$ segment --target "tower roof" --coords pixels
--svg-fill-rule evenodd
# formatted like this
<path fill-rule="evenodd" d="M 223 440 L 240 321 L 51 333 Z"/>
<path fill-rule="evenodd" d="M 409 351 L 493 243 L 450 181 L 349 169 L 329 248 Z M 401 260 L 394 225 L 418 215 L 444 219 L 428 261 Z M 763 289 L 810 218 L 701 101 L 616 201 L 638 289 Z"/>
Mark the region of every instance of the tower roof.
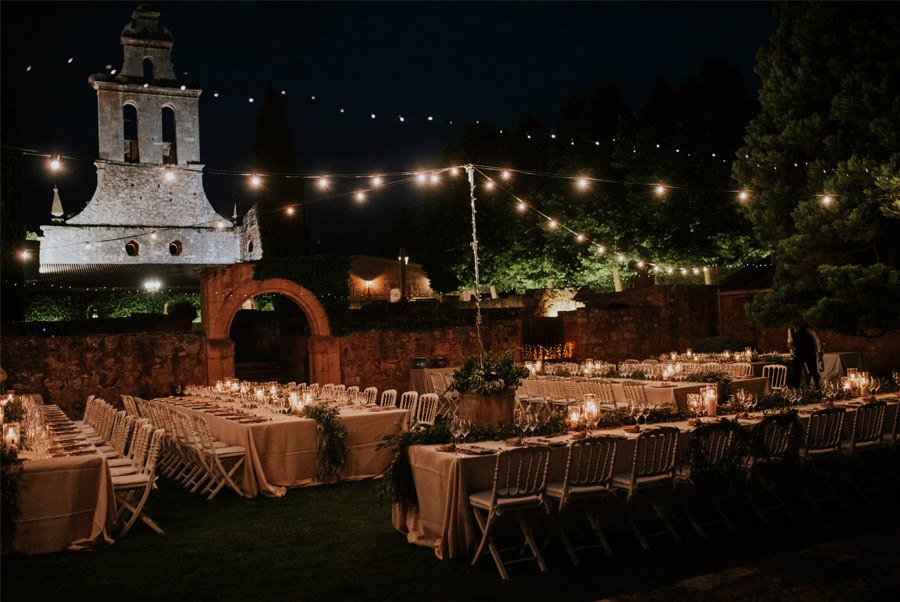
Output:
<path fill-rule="evenodd" d="M 159 24 L 160 12 L 154 9 L 151 3 L 141 3 L 133 12 L 131 21 L 125 25 L 121 34 L 121 44 L 126 45 L 150 46 L 159 47 L 170 47 L 173 43 L 173 36 L 167 28 Z"/>

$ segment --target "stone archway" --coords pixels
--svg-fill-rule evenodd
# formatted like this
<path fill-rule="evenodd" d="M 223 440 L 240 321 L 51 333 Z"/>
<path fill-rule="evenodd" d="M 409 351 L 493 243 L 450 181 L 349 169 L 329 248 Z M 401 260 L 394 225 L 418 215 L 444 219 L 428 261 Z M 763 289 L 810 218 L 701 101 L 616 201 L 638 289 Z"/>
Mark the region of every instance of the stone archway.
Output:
<path fill-rule="evenodd" d="M 229 337 L 230 326 L 238 311 L 247 300 L 262 294 L 279 294 L 293 301 L 305 314 L 311 330 L 308 345 L 310 368 L 310 382 L 337 383 L 341 381 L 339 343 L 331 334 L 327 314 L 313 293 L 293 281 L 277 278 L 253 280 L 254 268 L 252 264 L 235 265 L 204 269 L 201 275 L 201 306 L 203 330 L 206 337 L 206 359 L 208 384 L 234 375 L 234 343 Z"/>

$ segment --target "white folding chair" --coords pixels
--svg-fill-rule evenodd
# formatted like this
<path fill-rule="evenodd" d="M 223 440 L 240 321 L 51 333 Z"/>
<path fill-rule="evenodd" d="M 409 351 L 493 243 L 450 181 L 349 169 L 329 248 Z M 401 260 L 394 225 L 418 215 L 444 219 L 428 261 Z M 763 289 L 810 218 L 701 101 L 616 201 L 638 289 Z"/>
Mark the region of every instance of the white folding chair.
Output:
<path fill-rule="evenodd" d="M 414 414 L 417 399 L 418 399 L 418 391 L 405 391 L 400 397 L 399 402 L 396 404 L 399 409 L 408 410 Z"/>
<path fill-rule="evenodd" d="M 117 500 L 117 525 L 122 525 L 116 537 L 121 538 L 128 532 L 135 522 L 139 518 L 152 529 L 158 533 L 162 534 L 163 530 L 143 512 L 144 507 L 151 491 L 155 487 L 157 459 L 162 445 L 164 433 L 162 429 L 153 429 L 152 425 L 142 425 L 142 430 L 151 432 L 146 450 L 139 460 L 140 469 L 137 473 L 111 477 L 113 489 Z"/>
<path fill-rule="evenodd" d="M 619 437 L 609 436 L 598 436 L 570 443 L 563 482 L 550 482 L 547 487 L 547 497 L 556 503 L 556 511 L 550 533 L 550 538 L 558 528 L 561 540 L 573 564 L 579 564 L 578 558 L 563 525 L 562 516 L 574 508 L 576 502 L 581 502 L 580 507 L 600 544 L 584 545 L 576 549 L 602 547 L 610 558 L 614 555 L 588 500 L 607 497 L 612 492 L 611 485 Z"/>
<path fill-rule="evenodd" d="M 547 447 L 528 447 L 499 452 L 496 459 L 492 489 L 471 494 L 468 498 L 475 519 L 482 533 L 482 537 L 471 563 L 476 564 L 487 546 L 503 580 L 510 580 L 505 565 L 534 560 L 542 572 L 546 572 L 547 568 L 532 535 L 533 521 L 527 523 L 522 513 L 529 512 L 537 513 L 545 508 L 546 480 L 550 451 Z M 497 520 L 508 514 L 514 514 L 524 538 L 524 545 L 509 549 L 521 550 L 527 547 L 533 555 L 529 558 L 503 559 L 501 552 L 508 549 L 498 549 L 491 537 Z"/>
<path fill-rule="evenodd" d="M 657 427 L 640 433 L 635 442 L 634 454 L 630 471 L 614 475 L 612 483 L 615 488 L 625 492 L 629 501 L 640 491 L 654 492 L 673 488 L 679 431 L 676 427 Z M 665 526 L 665 531 L 647 534 L 642 533 L 637 524 L 630 503 L 626 509 L 626 516 L 639 543 L 646 550 L 651 549 L 645 538 L 668 532 L 676 543 L 681 543 L 681 539 L 668 518 L 660 501 L 651 496 L 650 502 L 652 507 Z"/>
<path fill-rule="evenodd" d="M 369 387 L 363 390 L 364 399 L 364 403 L 368 405 L 376 404 L 377 397 L 378 391 L 376 387 Z"/>
<path fill-rule="evenodd" d="M 771 387 L 774 391 L 780 391 L 785 389 L 787 377 L 787 366 L 780 364 L 768 364 L 763 367 L 762 376 L 769 379 Z"/>
<path fill-rule="evenodd" d="M 397 397 L 397 389 L 389 389 L 382 392 L 381 399 L 379 405 L 382 406 L 395 406 L 396 401 Z"/>
<path fill-rule="evenodd" d="M 427 393 L 418 397 L 415 414 L 415 424 L 420 427 L 429 426 L 433 426 L 436 419 L 439 403 L 439 396 L 435 393 Z"/>

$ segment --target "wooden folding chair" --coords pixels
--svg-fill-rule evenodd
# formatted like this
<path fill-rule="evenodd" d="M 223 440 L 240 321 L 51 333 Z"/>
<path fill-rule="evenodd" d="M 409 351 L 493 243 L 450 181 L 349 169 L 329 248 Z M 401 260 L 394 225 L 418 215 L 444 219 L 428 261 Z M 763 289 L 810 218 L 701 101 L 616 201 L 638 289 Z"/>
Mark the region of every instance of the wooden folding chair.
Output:
<path fill-rule="evenodd" d="M 831 495 L 820 497 L 814 497 L 801 478 L 799 482 L 800 488 L 804 496 L 817 512 L 821 514 L 822 510 L 819 504 L 826 501 L 836 500 L 846 509 L 846 504 L 824 473 L 820 469 L 818 465 L 833 461 L 840 456 L 840 448 L 845 412 L 844 408 L 829 408 L 812 412 L 807 426 L 804 446 L 800 453 L 801 466 L 807 469 L 808 473 L 817 477 L 824 485 Z"/>

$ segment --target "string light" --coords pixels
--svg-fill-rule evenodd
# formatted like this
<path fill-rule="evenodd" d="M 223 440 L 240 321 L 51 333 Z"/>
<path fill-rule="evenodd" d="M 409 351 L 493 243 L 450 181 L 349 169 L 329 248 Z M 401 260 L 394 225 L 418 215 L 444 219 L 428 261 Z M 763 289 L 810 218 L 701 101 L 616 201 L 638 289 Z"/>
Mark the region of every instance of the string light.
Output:
<path fill-rule="evenodd" d="M 59 155 L 55 155 L 51 160 L 49 164 L 51 170 L 54 171 L 58 171 L 61 167 L 61 163 Z"/>
<path fill-rule="evenodd" d="M 509 180 L 511 178 L 511 174 L 509 170 L 503 170 L 501 173 L 501 177 L 505 180 Z"/>
<path fill-rule="evenodd" d="M 607 251 L 603 245 L 597 245 L 597 249 L 596 250 L 597 254 L 602 255 Z"/>
<path fill-rule="evenodd" d="M 657 196 L 664 196 L 667 190 L 666 188 L 667 187 L 662 184 L 658 184 L 655 188 L 654 190 Z"/>
<path fill-rule="evenodd" d="M 431 184 L 436 184 L 440 182 L 440 177 L 437 173 L 433 173 L 432 175 L 431 173 L 430 180 Z"/>
<path fill-rule="evenodd" d="M 261 184 L 261 180 L 259 176 L 255 175 L 252 175 L 250 179 L 251 184 L 254 188 L 258 188 Z"/>
<path fill-rule="evenodd" d="M 825 207 L 830 206 L 833 201 L 833 199 L 831 195 L 826 194 L 821 197 L 821 202 Z"/>
<path fill-rule="evenodd" d="M 422 173 L 418 173 L 417 175 L 416 173 L 416 179 L 419 184 L 424 184 L 427 182 L 427 178 L 426 174 Z"/>
<path fill-rule="evenodd" d="M 738 196 L 738 197 L 740 201 L 745 202 L 749 200 L 750 196 L 749 192 L 745 190 L 741 190 Z"/>
<path fill-rule="evenodd" d="M 29 250 L 25 249 L 23 249 L 19 251 L 18 256 L 21 261 L 26 261 L 31 258 L 31 254 Z"/>
<path fill-rule="evenodd" d="M 359 203 L 363 203 L 366 199 L 366 194 L 362 191 L 357 191 L 354 196 L 355 200 Z"/>
<path fill-rule="evenodd" d="M 296 210 L 294 206 L 286 206 L 285 211 L 288 216 L 292 216 L 295 214 Z"/>
<path fill-rule="evenodd" d="M 455 177 L 459 175 L 459 168 L 454 166 L 449 171 L 450 175 Z"/>
<path fill-rule="evenodd" d="M 579 189 L 584 190 L 588 188 L 588 180 L 585 178 L 579 178 L 577 181 L 577 185 Z"/>
<path fill-rule="evenodd" d="M 383 181 L 381 176 L 376 175 L 371 178 L 371 183 L 373 187 L 379 187 L 382 185 Z"/>
<path fill-rule="evenodd" d="M 620 254 L 616 258 L 619 263 L 625 263 L 626 259 L 624 255 Z"/>
<path fill-rule="evenodd" d="M 491 180 L 487 180 L 487 181 L 484 186 L 486 190 L 493 190 L 494 186 L 494 182 Z"/>
<path fill-rule="evenodd" d="M 583 242 L 585 237 L 584 236 L 583 234 L 579 233 L 576 236 L 576 240 L 579 242 Z"/>
<path fill-rule="evenodd" d="M 519 201 L 517 208 L 520 212 L 524 212 L 527 207 L 527 206 L 523 201 Z"/>
<path fill-rule="evenodd" d="M 555 229 L 558 225 L 557 221 L 553 218 L 548 218 L 548 225 L 551 229 Z"/>
<path fill-rule="evenodd" d="M 644 261 L 643 260 L 639 260 L 636 265 L 637 265 L 638 268 L 643 269 L 645 266 L 646 265 Z"/>
<path fill-rule="evenodd" d="M 317 181 L 317 184 L 320 189 L 324 190 L 329 188 L 330 184 L 328 177 L 320 176 Z"/>

